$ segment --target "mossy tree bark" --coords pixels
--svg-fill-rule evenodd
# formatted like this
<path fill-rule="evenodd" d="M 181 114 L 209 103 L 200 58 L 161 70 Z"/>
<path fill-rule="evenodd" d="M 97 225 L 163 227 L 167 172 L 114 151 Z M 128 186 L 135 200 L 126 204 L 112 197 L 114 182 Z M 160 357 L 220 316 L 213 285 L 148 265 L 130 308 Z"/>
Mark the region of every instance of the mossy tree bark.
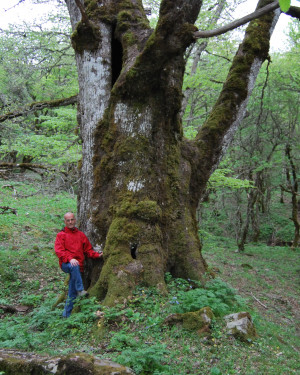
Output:
<path fill-rule="evenodd" d="M 104 265 L 100 274 L 92 277 L 90 292 L 109 305 L 127 297 L 138 283 L 157 286 L 164 290 L 164 274 L 167 270 L 177 277 L 201 280 L 206 270 L 206 263 L 202 257 L 196 220 L 196 209 L 209 177 L 218 163 L 236 128 L 242 119 L 257 74 L 262 63 L 268 56 L 270 32 L 278 15 L 274 12 L 250 23 L 244 40 L 240 46 L 220 96 L 208 120 L 202 127 L 195 141 L 189 141 L 183 138 L 181 118 L 182 84 L 185 65 L 184 52 L 189 45 L 194 42 L 195 22 L 201 7 L 201 0 L 162 0 L 159 21 L 155 30 L 151 30 L 143 8 L 141 0 L 109 0 L 98 2 L 86 0 L 80 10 L 74 1 L 67 0 L 73 27 L 72 41 L 76 54 L 80 85 L 79 103 L 80 122 L 84 148 L 81 172 L 81 193 L 79 199 L 79 215 L 80 225 L 94 244 L 100 246 L 104 252 Z M 270 2 L 265 0 L 258 5 L 262 6 Z"/>

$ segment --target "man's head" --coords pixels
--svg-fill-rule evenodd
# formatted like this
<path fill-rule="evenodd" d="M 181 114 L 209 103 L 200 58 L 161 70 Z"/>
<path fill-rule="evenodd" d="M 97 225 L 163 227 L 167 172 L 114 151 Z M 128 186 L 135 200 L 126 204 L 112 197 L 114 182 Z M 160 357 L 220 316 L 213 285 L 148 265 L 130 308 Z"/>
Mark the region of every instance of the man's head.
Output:
<path fill-rule="evenodd" d="M 74 214 L 70 212 L 69 212 L 65 214 L 64 217 L 65 226 L 70 229 L 73 229 L 74 228 L 76 223 L 76 219 Z"/>

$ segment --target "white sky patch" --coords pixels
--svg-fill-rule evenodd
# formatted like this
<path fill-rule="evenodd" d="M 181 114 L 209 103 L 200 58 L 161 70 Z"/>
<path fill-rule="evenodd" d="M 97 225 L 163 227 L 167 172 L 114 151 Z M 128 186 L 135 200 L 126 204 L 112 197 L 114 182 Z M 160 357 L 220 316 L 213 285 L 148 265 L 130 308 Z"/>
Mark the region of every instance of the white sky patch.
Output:
<path fill-rule="evenodd" d="M 30 23 L 35 20 L 37 21 L 55 11 L 57 5 L 57 1 L 53 0 L 46 3 L 38 4 L 34 4 L 32 0 L 24 0 L 21 4 L 17 5 L 20 0 L 0 0 L 0 28 L 7 28 L 9 24 L 13 25 L 20 24 L 25 21 Z M 292 17 L 282 14 L 277 24 L 271 39 L 271 52 L 277 52 L 275 51 L 284 52 L 289 48 L 288 43 L 287 30 L 288 32 L 288 24 Z M 254 11 L 258 1 L 247 0 L 237 7 L 233 15 L 234 19 L 240 18 Z M 291 5 L 300 6 L 298 0 L 291 0 Z"/>
<path fill-rule="evenodd" d="M 271 37 L 270 44 L 270 52 L 283 52 L 289 50 L 289 45 L 288 41 L 289 39 L 287 35 L 289 27 L 288 24 L 293 18 L 283 13 L 282 13 L 277 23 L 274 31 Z M 243 17 L 255 11 L 256 6 L 259 1 L 247 0 L 239 5 L 236 9 L 233 15 L 234 19 L 238 19 Z M 300 6 L 299 1 L 295 0 L 291 0 L 291 5 L 296 6 Z M 242 35 L 241 39 L 243 37 L 243 33 Z"/>
<path fill-rule="evenodd" d="M 58 4 L 56 0 L 52 0 L 46 3 L 35 4 L 32 0 L 25 0 L 20 3 L 20 0 L 0 0 L 0 28 L 6 28 L 10 25 L 22 24 L 23 22 L 30 23 L 34 23 L 39 24 L 42 19 L 47 19 L 48 16 L 53 13 L 57 13 L 57 8 Z M 67 7 L 66 9 L 66 15 L 67 13 Z"/>

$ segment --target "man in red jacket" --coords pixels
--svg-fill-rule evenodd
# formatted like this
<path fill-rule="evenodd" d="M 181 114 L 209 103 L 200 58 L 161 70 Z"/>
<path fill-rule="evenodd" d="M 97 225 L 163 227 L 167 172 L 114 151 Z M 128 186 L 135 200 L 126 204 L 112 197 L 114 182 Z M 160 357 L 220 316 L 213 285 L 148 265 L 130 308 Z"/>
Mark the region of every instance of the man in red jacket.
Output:
<path fill-rule="evenodd" d="M 76 219 L 73 213 L 69 212 L 64 215 L 65 228 L 62 231 L 58 233 L 55 242 L 55 252 L 59 259 L 59 264 L 63 272 L 71 274 L 70 275 L 68 295 L 63 314 L 64 317 L 69 317 L 73 309 L 74 301 L 77 296 L 83 296 L 88 294 L 84 289 L 81 273 L 84 271 L 84 260 L 85 256 L 92 258 L 99 258 L 104 254 L 94 251 L 92 246 L 85 234 L 75 227 Z"/>

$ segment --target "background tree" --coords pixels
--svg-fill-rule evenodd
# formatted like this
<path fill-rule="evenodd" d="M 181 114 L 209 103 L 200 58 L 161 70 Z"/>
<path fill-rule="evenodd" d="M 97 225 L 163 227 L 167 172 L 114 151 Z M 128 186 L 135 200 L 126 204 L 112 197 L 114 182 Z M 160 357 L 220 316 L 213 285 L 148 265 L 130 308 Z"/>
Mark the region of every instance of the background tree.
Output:
<path fill-rule="evenodd" d="M 210 200 L 210 209 L 219 214 L 215 219 L 215 223 L 208 226 L 214 233 L 231 236 L 231 233 L 236 233 L 237 242 L 242 250 L 245 245 L 246 241 L 264 241 L 274 245 L 292 243 L 293 226 L 290 217 L 295 217 L 295 210 L 290 199 L 292 195 L 281 192 L 280 185 L 284 189 L 291 191 L 287 186 L 286 171 L 291 171 L 291 166 L 286 155 L 286 145 L 291 142 L 292 152 L 296 175 L 299 156 L 296 144 L 299 137 L 299 91 L 297 85 L 299 79 L 296 67 L 299 44 L 295 41 L 295 28 L 298 28 L 298 22 L 291 24 L 290 37 L 290 50 L 283 53 L 277 53 L 273 54 L 271 63 L 266 65 L 261 71 L 248 107 L 248 114 L 242 123 L 235 136 L 234 141 L 222 165 L 231 170 L 230 175 L 249 179 L 254 182 L 254 189 L 247 187 L 247 192 L 243 190 L 226 190 L 219 187 Z M 210 215 L 204 207 L 202 222 Z"/>
<path fill-rule="evenodd" d="M 8 169 L 16 168 L 16 164 L 44 175 L 48 170 L 48 174 L 59 185 L 64 184 L 70 189 L 70 183 L 76 176 L 76 165 L 80 157 L 81 149 L 78 136 L 73 132 L 76 128 L 76 96 L 78 89 L 74 64 L 74 53 L 69 42 L 70 27 L 68 23 L 68 18 L 64 17 L 59 13 L 46 22 L 38 24 L 22 24 L 0 31 L 1 44 L 0 51 L 1 64 L 0 73 L 1 77 L 0 88 L 1 95 L 0 100 L 0 118 L 1 136 L 0 153 L 2 161 L 1 168 Z M 65 97 L 74 94 L 70 99 Z"/>

